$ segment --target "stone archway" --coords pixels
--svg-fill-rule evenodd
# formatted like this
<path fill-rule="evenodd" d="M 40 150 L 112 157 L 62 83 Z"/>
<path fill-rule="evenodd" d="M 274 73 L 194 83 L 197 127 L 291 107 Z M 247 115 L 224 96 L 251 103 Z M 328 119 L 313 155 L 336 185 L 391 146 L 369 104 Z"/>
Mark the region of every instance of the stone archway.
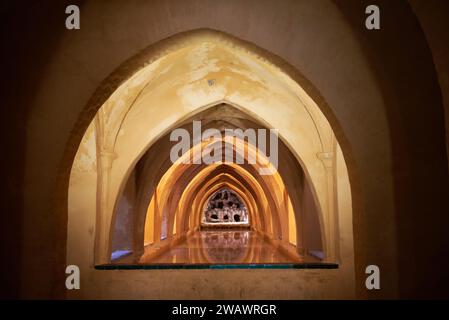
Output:
<path fill-rule="evenodd" d="M 279 127 L 281 139 L 285 141 L 305 170 L 306 177 L 311 183 L 311 189 L 317 205 L 321 223 L 324 228 L 325 239 L 324 244 L 328 256 L 332 261 L 337 258 L 337 221 L 333 203 L 333 191 L 332 162 L 335 140 L 328 122 L 315 103 L 295 82 L 276 67 L 253 55 L 249 54 L 236 44 L 232 46 L 228 44 L 233 39 L 222 34 L 209 31 L 199 31 L 180 39 L 175 50 L 142 69 L 116 91 L 100 110 L 97 119 L 97 142 L 100 146 L 99 177 L 100 198 L 99 203 L 100 214 L 97 237 L 97 261 L 108 262 L 110 254 L 110 234 L 116 197 L 123 191 L 125 177 L 129 175 L 134 165 L 156 137 L 161 135 L 162 130 L 167 130 L 146 120 L 146 123 L 137 124 L 132 122 L 154 117 L 153 123 L 164 123 L 165 111 L 170 113 L 169 119 L 177 115 L 179 107 L 191 109 L 190 113 L 194 113 L 217 100 L 223 100 L 248 112 L 257 119 L 270 119 L 269 127 Z M 197 91 L 204 92 L 198 77 L 193 73 L 194 80 L 199 88 L 194 88 L 190 85 L 186 101 L 155 100 L 167 90 L 173 90 L 167 82 L 162 82 L 157 70 L 169 69 L 168 73 L 161 73 L 166 79 L 171 70 L 176 73 L 176 77 L 182 77 L 183 57 L 189 59 L 190 55 L 199 55 L 200 59 L 216 60 L 223 64 L 219 66 L 202 65 L 201 60 L 187 61 L 186 77 L 193 77 L 188 68 L 200 68 L 201 72 L 208 72 L 218 67 L 220 71 L 214 75 L 219 79 L 216 87 L 193 104 L 189 97 Z M 262 104 L 245 96 L 233 94 L 235 83 L 229 82 L 229 76 L 237 82 L 246 81 L 239 78 L 250 70 L 260 79 L 253 86 L 266 101 Z M 284 100 L 281 104 L 274 94 L 268 96 L 264 82 L 269 82 L 274 84 L 274 89 Z M 273 113 L 271 108 L 284 109 L 285 114 L 297 114 L 292 117 L 301 123 L 292 123 L 283 117 L 281 112 Z M 152 105 L 161 110 L 156 113 L 147 107 Z M 239 60 L 237 67 L 243 71 L 236 72 L 233 65 Z M 124 132 L 127 143 L 118 135 Z M 223 92 L 220 85 L 221 81 L 227 90 Z M 153 73 L 158 75 L 156 80 L 151 80 Z M 178 122 L 183 118 L 181 112 Z M 181 87 L 175 90 L 186 90 Z M 128 88 L 127 83 L 133 86 Z"/>
<path fill-rule="evenodd" d="M 138 161 L 146 151 L 172 127 L 218 103 L 228 104 L 259 121 L 269 127 L 279 127 L 281 140 L 292 153 L 294 160 L 300 162 L 310 186 L 303 189 L 311 200 L 302 202 L 304 212 L 316 205 L 320 223 L 323 229 L 324 258 L 329 261 L 340 261 L 338 214 L 342 214 L 352 219 L 350 188 L 346 165 L 331 126 L 313 99 L 282 69 L 245 48 L 244 43 L 218 32 L 200 30 L 177 37 L 179 41 L 176 46 L 171 39 L 164 55 L 159 57 L 141 69 L 119 87 L 104 104 L 86 133 L 82 146 L 91 140 L 95 133 L 95 146 L 87 157 L 95 158 L 98 162 L 95 170 L 91 170 L 90 182 L 98 183 L 98 199 L 92 201 L 97 204 L 91 207 L 96 213 L 96 226 L 95 261 L 100 264 L 110 262 L 111 246 L 111 233 L 113 229 L 114 213 L 118 209 L 116 200 L 124 194 L 126 183 Z M 250 80 L 249 76 L 256 77 L 249 92 L 265 98 L 265 103 L 235 93 L 236 83 Z M 85 165 L 86 155 L 81 147 L 74 164 L 77 173 L 70 182 L 75 181 L 89 170 Z M 160 100 L 174 83 L 176 92 L 184 92 L 176 103 L 168 99 Z M 195 78 L 198 72 L 214 73 L 213 88 L 205 94 L 202 85 L 210 86 L 210 79 L 203 84 L 204 76 Z M 280 114 L 291 114 L 291 119 L 296 119 L 297 123 L 292 123 L 270 111 L 274 105 Z M 192 77 L 191 70 L 195 70 L 193 81 L 197 88 L 190 84 L 183 88 L 182 76 Z M 274 85 L 276 93 L 267 94 L 265 82 Z M 352 257 L 352 243 L 343 246 L 347 251 L 343 256 Z M 339 183 L 334 179 L 343 179 L 340 185 L 344 187 L 343 195 L 335 192 Z M 176 75 L 172 80 L 168 75 L 171 69 L 176 71 Z M 198 90 L 204 94 L 192 100 Z M 158 113 L 150 110 L 152 105 L 157 106 Z M 73 217 L 72 211 L 69 198 L 69 216 Z M 347 231 L 352 239 L 352 224 Z M 190 57 L 195 57 L 193 61 L 183 62 Z M 339 207 L 341 200 L 345 204 Z M 74 192 L 73 199 L 78 197 Z M 214 61 L 211 66 L 208 61 Z"/>

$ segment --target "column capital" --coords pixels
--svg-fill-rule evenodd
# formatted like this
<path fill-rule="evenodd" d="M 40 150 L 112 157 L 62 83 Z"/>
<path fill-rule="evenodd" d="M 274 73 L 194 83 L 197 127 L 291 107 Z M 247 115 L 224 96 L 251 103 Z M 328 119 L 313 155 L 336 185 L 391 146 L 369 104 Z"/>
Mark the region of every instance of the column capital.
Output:
<path fill-rule="evenodd" d="M 105 169 L 109 169 L 113 166 L 112 165 L 113 160 L 117 158 L 117 154 L 115 152 L 107 150 L 102 150 L 100 152 L 101 164 Z"/>

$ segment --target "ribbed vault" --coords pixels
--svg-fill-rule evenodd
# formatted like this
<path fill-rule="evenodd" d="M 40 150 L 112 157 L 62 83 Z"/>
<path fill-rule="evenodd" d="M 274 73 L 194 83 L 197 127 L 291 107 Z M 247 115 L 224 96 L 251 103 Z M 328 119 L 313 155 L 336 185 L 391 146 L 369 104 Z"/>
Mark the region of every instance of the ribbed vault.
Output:
<path fill-rule="evenodd" d="M 136 166 L 135 173 L 130 176 L 136 180 L 136 222 L 134 226 L 133 239 L 134 251 L 138 257 L 143 251 L 144 244 L 149 245 L 175 236 L 181 237 L 189 231 L 198 230 L 202 208 L 207 198 L 221 187 L 226 186 L 238 193 L 250 206 L 249 212 L 254 229 L 271 238 L 297 245 L 297 252 L 302 254 L 307 242 L 307 233 L 312 233 L 321 240 L 317 210 L 309 214 L 310 224 L 306 224 L 301 203 L 302 189 L 305 183 L 304 172 L 285 143 L 280 140 L 278 172 L 273 175 L 259 175 L 260 164 L 248 164 L 248 156 L 255 158 L 264 156 L 257 154 L 257 146 L 249 146 L 247 141 L 241 142 L 245 145 L 244 154 L 239 155 L 246 161 L 242 165 L 229 164 L 209 165 L 205 164 L 189 165 L 182 164 L 183 158 L 173 165 L 169 157 L 171 149 L 176 142 L 170 141 L 168 133 L 151 146 Z M 230 105 L 221 103 L 185 120 L 180 126 L 192 134 L 192 121 L 201 121 L 203 131 L 214 127 L 224 133 L 224 129 L 268 129 L 248 115 Z M 216 141 L 212 143 L 202 143 L 210 147 L 217 143 L 223 144 L 222 155 L 226 153 L 228 149 L 232 149 L 235 159 L 239 150 L 235 150 L 235 146 L 223 141 Z M 322 250 L 322 247 L 314 247 L 313 250 Z M 126 212 L 118 212 L 115 214 L 129 214 Z M 185 154 L 184 158 L 192 155 Z M 118 247 L 112 250 L 123 249 Z"/>
<path fill-rule="evenodd" d="M 302 88 L 278 67 L 225 36 L 211 32 L 198 32 L 154 56 L 149 55 L 147 64 L 119 86 L 99 110 L 84 139 L 86 146 L 94 135 L 96 172 L 91 175 L 91 168 L 82 169 L 86 178 L 94 177 L 97 185 L 95 248 L 95 264 L 111 263 L 116 252 L 131 252 L 133 263 L 146 263 L 181 244 L 189 242 L 200 229 L 202 209 L 210 195 L 221 188 L 229 188 L 247 203 L 251 225 L 251 231 L 270 242 L 276 248 L 300 260 L 311 254 L 327 261 L 338 261 L 339 255 L 337 172 L 340 149 L 329 123 L 318 107 Z M 193 141 L 182 157 L 192 157 L 196 150 L 222 145 L 221 153 L 235 152 L 231 162 L 207 163 L 183 163 L 182 158 L 174 163 L 169 154 L 176 142 L 169 139 L 173 130 L 184 129 L 190 137 L 195 135 L 193 121 L 200 122 L 202 131 L 215 128 L 220 134 L 230 130 L 267 130 L 276 129 L 278 133 L 276 161 L 256 144 L 244 138 L 234 140 L 244 147 L 242 151 L 223 139 L 216 141 Z M 276 169 L 270 175 L 260 173 L 266 168 Z M 347 172 L 338 175 L 347 180 Z M 271 151 L 271 142 L 264 148 Z M 236 163 L 237 158 L 243 159 L 243 163 Z M 84 166 L 81 157 L 79 166 Z"/>

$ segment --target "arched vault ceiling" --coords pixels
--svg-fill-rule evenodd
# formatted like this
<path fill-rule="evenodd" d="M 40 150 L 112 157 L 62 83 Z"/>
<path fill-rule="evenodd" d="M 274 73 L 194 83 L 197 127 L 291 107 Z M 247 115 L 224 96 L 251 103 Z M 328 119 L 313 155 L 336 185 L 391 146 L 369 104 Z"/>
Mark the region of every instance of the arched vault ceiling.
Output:
<path fill-rule="evenodd" d="M 335 139 L 329 123 L 317 105 L 298 84 L 273 64 L 235 43 L 207 32 L 192 37 L 189 41 L 170 48 L 123 83 L 101 108 L 97 117 L 97 139 L 101 153 L 100 167 L 108 167 L 107 190 L 102 210 L 104 230 L 113 225 L 116 203 L 125 188 L 127 179 L 136 167 L 137 186 L 148 185 L 150 190 L 137 195 L 139 212 L 135 220 L 137 226 L 143 226 L 145 212 L 144 207 L 149 203 L 152 192 L 171 163 L 169 159 L 150 152 L 149 158 L 159 165 L 158 174 L 155 169 L 148 170 L 146 180 L 140 173 L 145 166 L 139 164 L 148 150 L 152 149 L 175 128 L 182 126 L 188 130 L 190 121 L 200 114 L 204 129 L 209 127 L 221 130 L 228 128 L 273 128 L 278 130 L 280 140 L 279 165 L 281 176 L 290 192 L 295 212 L 299 212 L 301 190 L 306 180 L 310 186 L 320 221 L 329 216 L 323 211 L 329 210 L 328 183 L 324 157 L 330 158 L 334 149 Z M 161 143 L 155 153 L 169 154 L 169 145 Z M 142 235 L 141 231 L 135 233 L 138 239 Z M 271 192 L 279 200 L 281 195 Z M 104 231 L 102 237 L 108 234 Z"/>
<path fill-rule="evenodd" d="M 268 205 L 270 213 L 264 212 L 259 212 L 265 216 L 256 217 L 264 222 L 269 219 L 274 219 L 277 233 L 281 234 L 280 227 L 280 218 L 286 219 L 286 217 L 272 216 L 282 212 L 284 197 L 283 191 L 287 192 L 285 187 L 279 174 L 264 176 L 260 176 L 256 165 L 245 164 L 241 165 L 236 165 L 232 164 L 228 165 L 188 165 L 180 163 L 176 163 L 168 169 L 164 176 L 160 181 L 157 188 L 158 192 L 159 208 L 165 208 L 169 206 L 167 210 L 168 218 L 168 225 L 172 225 L 178 204 L 186 202 L 188 210 L 178 216 L 178 222 L 183 221 L 187 221 L 192 212 L 196 215 L 194 221 L 199 221 L 198 214 L 199 210 L 192 210 L 191 202 L 194 201 L 197 191 L 205 185 L 212 186 L 215 178 L 225 173 L 238 181 L 241 187 L 251 193 L 252 197 L 256 199 L 258 204 Z M 187 193 L 187 201 L 181 201 L 184 197 Z M 144 224 L 140 223 L 136 226 L 141 226 Z M 187 227 L 185 223 L 183 229 Z"/>
<path fill-rule="evenodd" d="M 321 160 L 317 156 L 317 152 L 332 151 L 332 132 L 329 124 L 315 103 L 305 94 L 304 90 L 278 68 L 238 47 L 217 39 L 205 38 L 192 40 L 188 46 L 175 49 L 136 73 L 131 79 L 124 83 L 104 106 L 103 115 L 103 128 L 108 128 L 102 138 L 105 146 L 111 148 L 110 152 L 117 155 L 110 172 L 108 203 L 113 203 L 124 187 L 124 182 L 138 161 L 157 140 L 167 134 L 173 128 L 221 101 L 227 102 L 241 112 L 240 116 L 234 120 L 236 126 L 244 126 L 245 119 L 252 118 L 265 127 L 279 129 L 279 137 L 293 153 L 295 159 L 303 165 L 305 176 L 309 177 L 320 207 L 324 208 L 325 204 L 325 184 Z M 215 115 L 217 121 L 223 121 L 220 127 L 227 125 L 230 119 L 222 117 L 218 111 Z M 111 219 L 114 206 L 110 205 L 106 209 Z"/>
<path fill-rule="evenodd" d="M 137 204 L 137 214 L 136 233 L 141 239 L 143 236 L 143 228 L 147 211 L 153 192 L 163 176 L 172 165 L 169 157 L 170 149 L 176 143 L 170 141 L 168 133 L 151 146 L 136 166 Z M 193 120 L 201 120 L 203 130 L 210 128 L 241 128 L 244 130 L 248 128 L 261 129 L 268 129 L 249 116 L 236 108 L 226 104 L 220 104 L 205 110 L 181 123 L 179 127 L 185 129 L 192 135 L 192 126 L 191 124 Z M 302 169 L 298 162 L 282 140 L 279 143 L 279 174 L 283 183 L 290 196 L 295 211 L 297 215 L 297 220 L 301 222 L 300 211 L 300 196 L 304 181 L 304 174 Z M 173 192 L 173 194 L 177 194 L 177 198 L 169 198 L 176 204 L 182 191 L 186 186 L 187 182 L 194 178 L 197 173 L 204 169 L 203 165 L 189 167 L 185 166 L 187 170 L 177 181 L 181 181 Z M 257 171 L 251 166 L 245 163 L 244 168 L 254 176 L 259 176 L 258 179 L 262 185 L 262 191 L 267 193 L 271 197 L 276 194 L 272 187 L 268 186 L 266 180 L 270 177 L 260 177 Z M 273 204 L 273 199 L 268 203 Z M 169 219 L 169 223 L 174 222 Z"/>

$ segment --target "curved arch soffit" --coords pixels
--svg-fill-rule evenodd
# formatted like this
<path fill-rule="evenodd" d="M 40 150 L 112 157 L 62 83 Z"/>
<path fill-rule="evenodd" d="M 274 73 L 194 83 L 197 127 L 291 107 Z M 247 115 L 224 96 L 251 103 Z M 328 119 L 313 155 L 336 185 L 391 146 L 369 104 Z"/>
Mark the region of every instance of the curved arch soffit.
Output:
<path fill-rule="evenodd" d="M 157 126 L 146 138 L 145 143 L 129 154 L 132 158 L 125 160 L 119 158 L 116 163 L 120 163 L 118 171 L 124 173 L 120 182 L 109 191 L 109 198 L 115 199 L 123 189 L 123 183 L 139 158 L 157 138 L 169 129 L 187 117 L 218 102 L 226 102 L 253 115 L 272 128 L 286 124 L 289 129 L 282 129 L 280 137 L 291 150 L 303 167 L 307 178 L 310 182 L 313 195 L 317 201 L 317 205 L 321 218 L 324 204 L 320 196 L 323 189 L 310 171 L 311 163 L 316 163 L 316 152 L 326 152 L 329 139 L 325 138 L 329 133 L 330 126 L 320 109 L 298 84 L 289 76 L 292 72 L 285 73 L 267 59 L 259 56 L 259 54 L 271 56 L 261 49 L 222 33 L 208 30 L 196 30 L 175 38 L 167 39 L 157 45 L 165 50 L 149 49 L 133 59 L 133 63 L 126 63 L 128 67 L 133 64 L 135 70 L 141 68 L 130 79 L 117 88 L 111 98 L 125 92 L 132 98 L 133 106 L 147 94 L 146 90 L 151 82 L 140 82 L 140 78 L 145 78 L 158 67 L 157 60 L 167 58 L 170 53 L 178 50 L 187 49 L 193 45 L 197 45 L 201 48 L 200 44 L 205 41 L 216 42 L 223 46 L 227 46 L 250 58 L 248 61 L 259 63 L 258 67 L 264 63 L 284 81 L 290 85 L 288 89 L 302 93 L 298 95 L 291 95 L 297 106 L 303 106 L 313 107 L 301 109 L 309 116 L 303 118 L 310 120 L 309 124 L 315 129 L 315 145 L 310 154 L 306 155 L 302 154 L 301 142 L 297 142 L 294 138 L 298 133 L 291 129 L 285 121 L 268 117 L 267 110 L 263 109 L 256 101 L 246 104 L 239 95 L 228 95 L 219 100 L 212 95 L 214 102 L 192 106 L 184 115 L 180 114 L 178 118 L 173 117 Z M 120 142 L 120 138 L 129 118 L 133 116 L 132 111 L 137 109 L 124 105 L 120 111 L 112 100 L 108 99 L 99 110 L 98 117 L 108 118 L 108 108 L 112 109 L 114 114 L 122 114 L 122 117 L 112 118 L 98 126 L 98 130 L 106 138 L 103 145 L 106 149 L 110 147 L 114 153 L 121 150 L 117 147 Z M 104 209 L 107 217 L 103 220 L 111 226 L 113 206 L 109 205 Z M 284 116 L 289 113 L 293 115 L 302 108 L 282 109 L 276 111 Z M 303 83 L 309 84 L 296 70 L 294 79 L 301 79 Z M 329 112 L 329 108 L 325 104 L 321 97 L 318 102 Z M 313 92 L 315 97 L 319 96 L 312 86 L 307 86 L 308 90 Z M 98 105 L 98 101 L 89 101 L 90 106 Z M 263 110 L 262 115 L 258 112 L 254 112 L 256 108 Z M 280 58 L 274 58 L 275 61 L 282 65 Z M 125 90 L 125 85 L 131 85 L 129 89 L 135 90 Z M 124 66 L 116 72 L 122 74 Z M 111 176 L 115 178 L 116 173 L 111 172 Z M 124 160 L 127 165 L 119 162 Z M 118 83 L 116 78 L 112 83 Z M 270 119 L 269 123 L 263 119 Z M 294 116 L 295 120 L 301 118 Z M 123 165 L 128 168 L 124 170 Z M 100 87 L 100 91 L 105 89 Z M 99 100 L 98 95 L 94 95 Z"/>

